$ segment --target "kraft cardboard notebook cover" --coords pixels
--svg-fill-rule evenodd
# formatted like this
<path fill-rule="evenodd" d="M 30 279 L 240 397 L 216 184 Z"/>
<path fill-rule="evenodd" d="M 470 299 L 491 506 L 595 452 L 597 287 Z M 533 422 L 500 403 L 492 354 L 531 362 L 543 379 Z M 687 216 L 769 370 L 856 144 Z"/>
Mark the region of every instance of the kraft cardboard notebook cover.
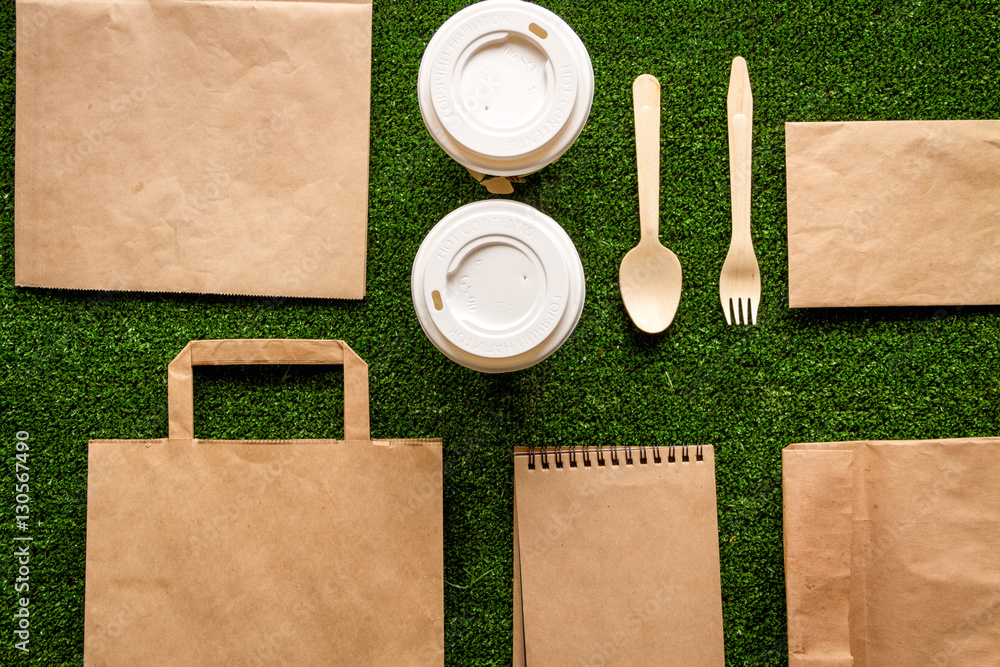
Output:
<path fill-rule="evenodd" d="M 615 447 L 551 450 L 515 449 L 515 501 L 514 664 L 528 667 L 559 664 L 718 666 L 725 665 L 713 447 Z"/>
<path fill-rule="evenodd" d="M 371 3 L 346 0 L 243 2 L 17 0 L 15 219 L 15 276 L 17 285 L 77 289 L 225 293 L 289 297 L 363 298 L 365 287 L 370 88 Z"/>

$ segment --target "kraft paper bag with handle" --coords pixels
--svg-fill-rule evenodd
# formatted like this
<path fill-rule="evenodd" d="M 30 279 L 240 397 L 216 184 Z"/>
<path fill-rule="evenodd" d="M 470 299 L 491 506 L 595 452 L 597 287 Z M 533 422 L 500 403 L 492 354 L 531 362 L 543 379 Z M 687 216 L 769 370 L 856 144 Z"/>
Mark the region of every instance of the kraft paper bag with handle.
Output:
<path fill-rule="evenodd" d="M 291 1 L 76 0 L 17 0 L 15 275 L 17 285 L 77 289 L 220 293 L 288 297 L 363 298 L 365 285 L 370 89 L 371 2 L 347 0 Z"/>
<path fill-rule="evenodd" d="M 984 667 L 997 665 L 1000 646 L 1000 437 L 927 441 L 855 442 L 793 445 L 783 450 L 784 539 L 788 620 L 789 661 L 790 667 L 858 667 L 892 665 Z"/>
<path fill-rule="evenodd" d="M 531 667 L 554 665 L 662 665 L 718 667 L 725 665 L 717 514 L 713 447 L 615 447 L 550 450 L 515 449 L 514 542 L 514 665 Z"/>
<path fill-rule="evenodd" d="M 891 121 L 786 123 L 790 307 L 1000 305 L 1000 149 L 1000 120 L 967 121 Z"/>
<path fill-rule="evenodd" d="M 441 440 L 372 440 L 369 435 L 368 367 L 344 342 L 331 340 L 230 340 L 191 342 L 169 366 L 169 439 L 93 441 L 89 450 L 84 662 L 88 665 L 387 665 L 443 665 L 443 557 Z M 193 436 L 192 366 L 233 364 L 343 364 L 345 440 L 230 441 L 200 440 Z"/>

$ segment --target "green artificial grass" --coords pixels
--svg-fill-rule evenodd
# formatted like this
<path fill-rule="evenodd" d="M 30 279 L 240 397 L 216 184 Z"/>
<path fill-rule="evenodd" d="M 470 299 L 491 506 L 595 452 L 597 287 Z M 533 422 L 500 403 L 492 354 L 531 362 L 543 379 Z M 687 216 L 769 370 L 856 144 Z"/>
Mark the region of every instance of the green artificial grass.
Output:
<path fill-rule="evenodd" d="M 0 11 L 0 210 L 0 375 L 3 508 L 0 661 L 4 664 L 81 664 L 83 647 L 87 442 L 96 438 L 157 438 L 167 434 L 166 365 L 190 339 L 254 337 L 343 338 L 371 365 L 372 436 L 444 438 L 445 638 L 448 665 L 509 665 L 511 646 L 511 447 L 518 445 L 710 443 L 716 445 L 719 523 L 727 662 L 732 665 L 777 665 L 786 663 L 780 472 L 781 447 L 797 442 L 999 435 L 1000 424 L 1000 307 L 797 310 L 788 309 L 784 127 L 786 121 L 990 118 L 1000 114 L 998 11 L 996 2 L 717 1 L 539 2 L 563 17 L 581 36 L 592 56 L 598 86 L 589 123 L 572 150 L 518 188 L 513 198 L 537 207 L 563 225 L 581 254 L 587 278 L 586 306 L 575 333 L 551 359 L 521 372 L 491 377 L 459 367 L 437 352 L 420 331 L 410 299 L 409 271 L 419 243 L 436 222 L 455 207 L 491 196 L 435 145 L 421 122 L 415 87 L 421 52 L 437 27 L 465 1 L 381 0 L 374 4 L 368 294 L 362 302 L 58 291 L 14 287 L 14 2 L 5 0 Z M 341 437 L 342 393 L 338 371 L 236 368 L 196 373 L 196 434 L 201 438 Z M 676 321 L 665 333 L 653 336 L 637 333 L 623 308 L 617 285 L 618 262 L 639 239 L 630 83 L 645 71 L 662 82 L 661 239 L 683 262 L 684 291 Z M 753 229 L 764 284 L 759 327 L 726 327 L 718 303 L 718 276 L 730 237 L 725 101 L 731 59 L 738 54 L 747 58 L 755 97 Z M 14 505 L 15 432 L 29 432 L 32 489 L 31 654 L 13 650 Z"/>

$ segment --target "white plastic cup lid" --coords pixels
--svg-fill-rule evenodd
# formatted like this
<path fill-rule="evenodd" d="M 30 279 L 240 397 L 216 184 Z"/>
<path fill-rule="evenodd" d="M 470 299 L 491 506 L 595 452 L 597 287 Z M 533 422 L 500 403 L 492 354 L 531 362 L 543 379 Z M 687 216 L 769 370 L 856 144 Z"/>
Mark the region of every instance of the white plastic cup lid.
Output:
<path fill-rule="evenodd" d="M 493 373 L 520 370 L 540 362 L 558 349 L 573 331 L 581 315 L 585 296 L 585 280 L 582 263 L 569 236 L 555 220 L 527 205 L 514 201 L 495 199 L 468 204 L 447 215 L 427 234 L 414 259 L 411 286 L 415 309 L 422 328 L 433 344 L 449 358 L 471 369 Z"/>
<path fill-rule="evenodd" d="M 422 58 L 418 80 L 418 98 L 424 122 L 436 142 L 456 161 L 474 171 L 497 176 L 514 176 L 532 173 L 557 160 L 576 140 L 586 123 L 593 100 L 594 74 L 590 57 L 580 38 L 561 18 L 545 8 L 519 0 L 484 0 L 459 11 L 444 23 L 431 39 Z"/>

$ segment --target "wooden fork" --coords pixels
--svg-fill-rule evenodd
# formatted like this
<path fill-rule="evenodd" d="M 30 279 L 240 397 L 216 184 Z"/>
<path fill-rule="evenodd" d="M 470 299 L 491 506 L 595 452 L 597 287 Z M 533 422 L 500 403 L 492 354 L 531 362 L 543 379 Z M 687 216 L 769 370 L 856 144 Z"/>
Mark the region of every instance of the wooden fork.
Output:
<path fill-rule="evenodd" d="M 761 284 L 759 268 L 752 241 L 750 226 L 751 160 L 753 101 L 746 61 L 741 56 L 733 60 L 727 100 L 727 105 L 731 182 L 732 220 L 732 240 L 720 275 L 720 300 L 727 324 L 756 324 L 761 293 Z"/>

